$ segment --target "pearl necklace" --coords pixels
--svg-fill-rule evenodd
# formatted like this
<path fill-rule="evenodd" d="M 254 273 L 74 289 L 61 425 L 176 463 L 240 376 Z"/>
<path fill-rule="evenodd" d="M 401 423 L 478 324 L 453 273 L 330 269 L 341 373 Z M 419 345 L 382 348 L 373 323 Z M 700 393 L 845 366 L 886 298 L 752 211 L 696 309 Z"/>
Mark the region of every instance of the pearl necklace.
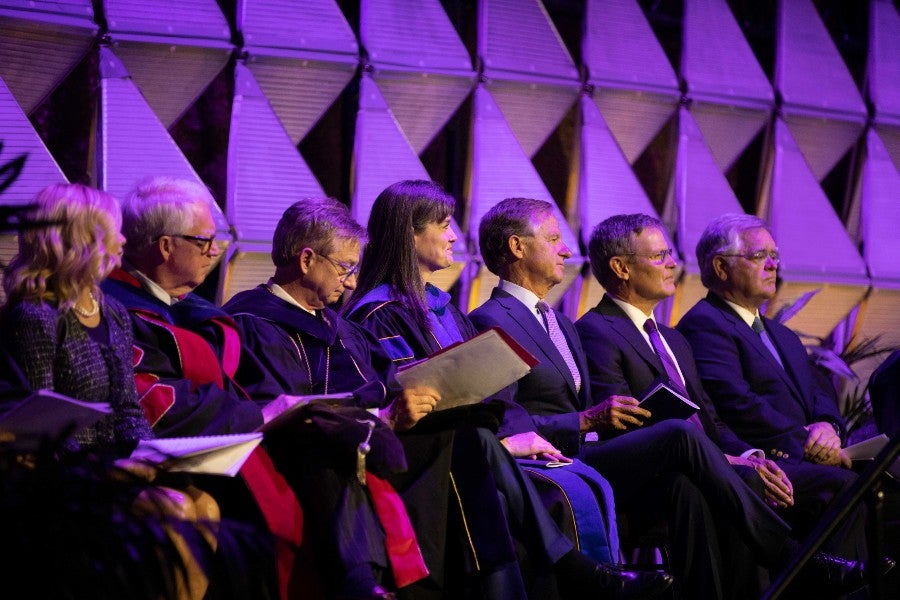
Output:
<path fill-rule="evenodd" d="M 79 307 L 77 303 L 72 306 L 73 310 L 79 315 L 84 318 L 91 318 L 95 316 L 99 313 L 99 304 L 91 292 L 90 296 L 92 307 L 90 310 L 85 310 Z"/>

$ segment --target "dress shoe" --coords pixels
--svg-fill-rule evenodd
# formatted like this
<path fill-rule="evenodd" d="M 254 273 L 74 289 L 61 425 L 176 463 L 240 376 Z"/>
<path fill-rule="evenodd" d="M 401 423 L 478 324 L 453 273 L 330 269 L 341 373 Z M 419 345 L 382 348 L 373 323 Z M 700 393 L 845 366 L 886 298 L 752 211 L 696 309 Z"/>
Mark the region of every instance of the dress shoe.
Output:
<path fill-rule="evenodd" d="M 873 569 L 877 569 L 882 576 L 894 567 L 895 561 L 888 556 L 867 565 L 861 561 L 850 560 L 823 552 L 816 552 L 797 577 L 795 585 L 805 590 L 836 595 L 844 595 L 862 588 L 867 582 L 867 578 Z"/>
<path fill-rule="evenodd" d="M 619 566 L 598 563 L 577 551 L 573 550 L 560 559 L 556 564 L 554 569 L 559 589 L 563 598 L 599 598 L 605 600 L 622 600 L 652 598 L 666 590 L 672 583 L 672 578 L 667 572 L 654 570 L 640 571 L 626 570 Z"/>

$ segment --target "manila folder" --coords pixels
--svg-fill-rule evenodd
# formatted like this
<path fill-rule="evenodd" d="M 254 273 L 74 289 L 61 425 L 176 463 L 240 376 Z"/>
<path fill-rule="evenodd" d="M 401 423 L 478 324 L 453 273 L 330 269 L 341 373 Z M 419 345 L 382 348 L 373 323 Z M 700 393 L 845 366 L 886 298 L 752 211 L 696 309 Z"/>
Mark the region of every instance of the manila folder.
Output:
<path fill-rule="evenodd" d="M 441 410 L 478 402 L 496 393 L 528 373 L 539 361 L 500 328 L 494 326 L 466 341 L 449 346 L 423 360 L 398 369 L 396 378 L 403 387 L 428 386 L 438 391 L 441 399 L 434 410 Z"/>

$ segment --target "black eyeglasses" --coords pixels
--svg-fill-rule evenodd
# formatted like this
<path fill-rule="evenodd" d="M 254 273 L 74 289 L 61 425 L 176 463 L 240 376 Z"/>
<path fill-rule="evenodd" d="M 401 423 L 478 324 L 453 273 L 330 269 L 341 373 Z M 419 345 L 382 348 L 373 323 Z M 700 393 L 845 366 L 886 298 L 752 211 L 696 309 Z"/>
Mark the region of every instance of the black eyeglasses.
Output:
<path fill-rule="evenodd" d="M 342 283 L 348 279 L 358 274 L 360 268 L 360 264 L 350 265 L 332 258 L 326 255 L 317 253 L 317 255 L 323 258 L 332 264 L 335 268 L 338 275 L 338 279 Z"/>
<path fill-rule="evenodd" d="M 202 254 L 209 254 L 216 239 L 216 233 L 209 237 L 183 234 L 165 234 L 171 237 L 176 237 L 194 242 L 200 250 Z M 154 243 L 158 241 L 163 236 L 159 236 L 154 241 Z"/>
<path fill-rule="evenodd" d="M 759 264 L 764 262 L 768 258 L 776 265 L 780 264 L 780 253 L 776 250 L 771 250 L 771 251 L 763 249 L 747 254 L 723 254 L 720 256 L 733 257 L 738 257 L 743 258 L 751 262 Z"/>
<path fill-rule="evenodd" d="M 624 256 L 636 256 L 646 258 L 655 264 L 662 264 L 666 262 L 669 257 L 674 255 L 674 251 L 671 247 L 654 253 L 628 253 Z"/>

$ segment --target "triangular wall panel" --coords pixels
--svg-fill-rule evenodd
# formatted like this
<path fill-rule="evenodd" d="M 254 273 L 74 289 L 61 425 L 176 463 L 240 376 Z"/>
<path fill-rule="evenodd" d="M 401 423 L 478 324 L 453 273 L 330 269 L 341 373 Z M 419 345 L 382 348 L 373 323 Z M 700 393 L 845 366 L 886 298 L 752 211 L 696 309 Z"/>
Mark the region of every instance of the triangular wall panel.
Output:
<path fill-rule="evenodd" d="M 760 214 L 769 222 L 782 257 L 779 274 L 784 281 L 766 311 L 771 316 L 786 302 L 790 302 L 811 289 L 822 289 L 805 308 L 789 321 L 790 326 L 808 334 L 824 336 L 861 300 L 869 284 L 865 265 L 844 227 L 812 173 L 790 131 L 780 119 L 776 119 L 774 131 L 774 151 L 769 168 L 769 186 L 760 208 Z"/>
<path fill-rule="evenodd" d="M 680 96 L 678 80 L 661 46 L 636 0 L 588 0 L 585 7 L 584 28 L 582 39 L 582 60 L 588 71 L 588 82 L 596 88 L 593 97 L 629 162 L 633 163 L 662 128 L 673 113 Z"/>
<path fill-rule="evenodd" d="M 91 20 L 93 13 L 90 0 L 65 6 L 58 3 L 42 2 L 37 4 L 50 11 L 46 12 L 19 11 L 0 7 L 0 74 L 24 111 L 30 113 L 61 82 L 86 54 L 94 40 L 98 29 Z M 86 14 L 75 17 L 66 12 L 60 13 L 51 10 L 70 8 L 75 14 L 86 10 Z"/>
<path fill-rule="evenodd" d="M 480 0 L 478 4 L 478 54 L 484 66 L 486 85 L 527 155 L 533 156 L 569 110 L 576 99 L 581 86 L 578 70 L 540 0 Z"/>
<path fill-rule="evenodd" d="M 242 32 L 247 65 L 295 145 L 300 142 L 340 94 L 355 74 L 358 64 L 359 45 L 349 24 L 334 0 L 310 0 L 299 3 L 288 0 L 241 0 L 238 4 L 237 27 Z"/>
<path fill-rule="evenodd" d="M 429 175 L 401 130 L 375 81 L 364 75 L 360 82 L 360 101 L 356 124 L 356 135 L 354 149 L 353 194 L 350 211 L 359 223 L 366 225 L 373 203 L 382 190 L 395 182 L 408 179 L 430 179 Z M 432 282 L 444 289 L 448 289 L 457 279 L 467 259 L 465 237 L 456 223 L 452 221 L 451 226 L 458 238 L 454 246 L 455 265 L 438 274 L 440 281 Z"/>
<path fill-rule="evenodd" d="M 683 106 L 679 111 L 679 135 L 674 178 L 665 209 L 663 219 L 670 231 L 674 232 L 677 246 L 681 253 L 685 268 L 685 276 L 676 293 L 670 322 L 674 322 L 707 293 L 700 280 L 699 269 L 696 257 L 696 245 L 708 223 L 723 214 L 744 212 L 733 191 L 718 166 L 701 132 L 689 111 Z"/>
<path fill-rule="evenodd" d="M 900 170 L 900 15 L 897 8 L 888 0 L 872 0 L 870 4 L 869 35 L 869 47 L 867 67 L 867 92 L 873 108 L 874 123 L 897 169 Z"/>
<path fill-rule="evenodd" d="M 897 231 L 900 224 L 900 176 L 877 132 L 870 129 L 866 142 L 866 156 L 861 175 L 859 193 L 854 202 L 859 205 L 860 224 L 858 230 L 863 256 L 866 262 L 873 285 L 892 284 L 900 286 L 900 263 L 895 259 L 900 253 L 900 236 Z"/>
<path fill-rule="evenodd" d="M 573 257 L 567 262 L 567 280 L 554 288 L 548 296 L 548 302 L 556 302 L 579 273 L 583 262 L 576 237 L 568 226 L 566 218 L 561 212 L 531 162 L 522 149 L 491 95 L 484 87 L 480 86 L 475 90 L 472 142 L 472 162 L 469 192 L 469 230 L 475 238 L 481 218 L 493 205 L 507 197 L 528 197 L 549 202 L 559 222 L 564 243 L 573 251 Z M 473 309 L 489 297 L 494 278 L 483 267 L 470 292 L 468 309 Z"/>
<path fill-rule="evenodd" d="M 692 113 L 721 169 L 727 170 L 767 122 L 769 113 L 774 105 L 774 95 L 767 78 L 744 37 L 725 0 L 686 0 L 681 59 L 681 74 L 685 80 Z"/>
<path fill-rule="evenodd" d="M 821 181 L 859 137 L 867 115 L 866 107 L 848 70 L 811 0 L 779 0 L 778 9 L 776 51 L 774 84 L 783 99 L 782 108 L 785 119 L 817 180 Z"/>

